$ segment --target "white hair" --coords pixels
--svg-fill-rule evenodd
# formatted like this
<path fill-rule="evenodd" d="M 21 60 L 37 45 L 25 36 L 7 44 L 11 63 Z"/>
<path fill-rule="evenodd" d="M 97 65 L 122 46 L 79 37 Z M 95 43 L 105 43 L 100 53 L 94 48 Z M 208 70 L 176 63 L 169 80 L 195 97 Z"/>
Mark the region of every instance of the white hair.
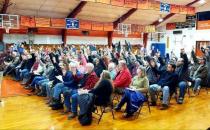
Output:
<path fill-rule="evenodd" d="M 76 62 L 70 62 L 69 66 L 72 67 L 78 67 L 78 63 Z"/>
<path fill-rule="evenodd" d="M 120 64 L 124 66 L 126 66 L 126 61 L 124 60 L 120 60 L 119 63 Z"/>
<path fill-rule="evenodd" d="M 91 68 L 92 71 L 94 69 L 94 65 L 91 63 L 87 63 L 86 66 L 87 67 Z"/>
<path fill-rule="evenodd" d="M 110 64 L 109 62 L 108 69 L 112 69 L 111 70 L 115 68 L 116 67 L 115 63 L 111 62 Z"/>

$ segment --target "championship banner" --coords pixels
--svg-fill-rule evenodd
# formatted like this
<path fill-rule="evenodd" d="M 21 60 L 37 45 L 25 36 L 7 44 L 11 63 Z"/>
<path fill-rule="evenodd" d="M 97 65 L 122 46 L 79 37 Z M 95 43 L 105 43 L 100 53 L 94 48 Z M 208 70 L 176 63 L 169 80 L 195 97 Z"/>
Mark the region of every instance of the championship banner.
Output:
<path fill-rule="evenodd" d="M 153 0 L 149 0 L 149 9 L 159 11 L 160 9 L 160 2 L 158 1 Z"/>
<path fill-rule="evenodd" d="M 138 0 L 138 8 L 141 9 L 149 9 L 149 4 L 150 4 L 148 0 Z"/>
<path fill-rule="evenodd" d="M 210 29 L 210 20 L 206 20 L 208 21 L 198 21 L 197 26 L 197 30 L 203 30 Z"/>
<path fill-rule="evenodd" d="M 187 10 L 187 14 L 191 15 L 195 15 L 196 12 L 195 7 L 188 7 Z"/>
<path fill-rule="evenodd" d="M 166 26 L 166 30 L 175 30 L 176 28 L 176 23 L 167 23 Z"/>
<path fill-rule="evenodd" d="M 145 26 L 145 28 L 144 32 L 149 33 L 155 32 L 156 30 L 155 26 L 151 25 L 147 25 L 149 26 Z"/>
<path fill-rule="evenodd" d="M 22 16 L 20 18 L 20 25 L 26 27 L 35 27 L 35 18 L 34 17 Z"/>
<path fill-rule="evenodd" d="M 170 4 L 164 3 L 160 3 L 160 10 L 161 12 L 165 12 L 169 13 L 170 11 Z"/>
<path fill-rule="evenodd" d="M 79 29 L 79 20 L 75 18 L 68 18 L 64 19 L 66 20 L 66 29 Z"/>
<path fill-rule="evenodd" d="M 50 18 L 35 18 L 36 26 L 37 27 L 50 27 Z"/>
<path fill-rule="evenodd" d="M 100 3 L 109 4 L 110 4 L 110 0 L 96 0 L 96 2 Z"/>
<path fill-rule="evenodd" d="M 96 22 L 92 22 L 92 30 L 97 31 L 103 31 L 104 30 L 104 26 L 103 23 Z"/>
<path fill-rule="evenodd" d="M 120 6 L 124 6 L 124 0 L 111 0 L 111 5 Z"/>
<path fill-rule="evenodd" d="M 52 19 L 51 17 L 51 27 L 60 28 L 65 28 L 65 20 L 63 19 Z"/>
<path fill-rule="evenodd" d="M 180 14 L 187 14 L 188 10 L 188 7 L 184 6 L 180 6 Z"/>
<path fill-rule="evenodd" d="M 172 3 L 170 12 L 173 13 L 178 14 L 180 11 L 180 6 L 178 5 L 173 5 Z"/>
<path fill-rule="evenodd" d="M 124 6 L 126 7 L 133 8 L 137 8 L 137 5 L 138 1 L 136 0 L 125 0 Z"/>
<path fill-rule="evenodd" d="M 88 21 L 80 20 L 80 29 L 89 30 L 91 30 L 92 25 L 91 21 Z"/>
<path fill-rule="evenodd" d="M 104 31 L 113 31 L 114 30 L 113 25 L 113 23 L 104 23 Z"/>

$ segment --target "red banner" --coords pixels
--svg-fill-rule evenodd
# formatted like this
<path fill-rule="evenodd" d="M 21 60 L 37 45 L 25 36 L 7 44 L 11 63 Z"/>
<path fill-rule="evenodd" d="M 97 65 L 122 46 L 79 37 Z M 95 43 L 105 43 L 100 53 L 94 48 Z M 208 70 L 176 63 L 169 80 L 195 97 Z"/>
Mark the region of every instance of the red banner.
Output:
<path fill-rule="evenodd" d="M 35 18 L 36 26 L 37 27 L 50 27 L 50 18 Z"/>
<path fill-rule="evenodd" d="M 66 19 L 51 19 L 51 27 L 61 28 L 65 28 L 65 23 L 66 25 L 65 20 Z"/>
<path fill-rule="evenodd" d="M 206 21 L 198 21 L 197 28 L 199 30 L 201 30 L 210 29 L 210 20 Z"/>
<path fill-rule="evenodd" d="M 127 7 L 132 8 L 137 8 L 137 2 L 139 1 L 135 0 L 125 0 L 125 5 L 123 6 Z"/>
<path fill-rule="evenodd" d="M 96 2 L 108 4 L 110 4 L 110 0 L 96 0 Z"/>
<path fill-rule="evenodd" d="M 149 9 L 154 10 L 160 11 L 160 2 L 158 1 L 153 0 L 149 0 Z"/>
<path fill-rule="evenodd" d="M 20 20 L 20 24 L 21 26 L 30 27 L 35 27 L 35 21 L 34 17 L 22 16 L 21 16 Z"/>
<path fill-rule="evenodd" d="M 180 12 L 178 13 L 183 14 L 187 14 L 188 10 L 189 9 L 185 6 L 180 6 Z"/>
<path fill-rule="evenodd" d="M 141 9 L 149 9 L 150 4 L 148 0 L 138 0 L 138 8 Z"/>
<path fill-rule="evenodd" d="M 104 31 L 113 31 L 114 30 L 113 27 L 113 23 L 104 23 Z"/>
<path fill-rule="evenodd" d="M 192 15 L 194 15 L 196 12 L 195 7 L 188 7 L 187 12 L 187 14 Z"/>
<path fill-rule="evenodd" d="M 124 6 L 124 0 L 111 0 L 111 4 L 113 5 L 120 6 Z"/>
<path fill-rule="evenodd" d="M 171 5 L 170 13 L 171 12 L 172 13 L 176 13 L 176 14 L 180 12 L 180 6 L 178 5 Z"/>
<path fill-rule="evenodd" d="M 92 22 L 92 30 L 99 31 L 103 31 L 104 30 L 104 26 L 103 23 L 96 22 Z"/>
<path fill-rule="evenodd" d="M 166 26 L 166 30 L 172 30 L 176 29 L 176 23 L 167 23 Z"/>
<path fill-rule="evenodd" d="M 91 30 L 91 27 L 92 25 L 90 21 L 86 21 L 80 20 L 79 24 L 80 22 L 80 24 L 79 28 L 82 29 L 87 30 Z"/>

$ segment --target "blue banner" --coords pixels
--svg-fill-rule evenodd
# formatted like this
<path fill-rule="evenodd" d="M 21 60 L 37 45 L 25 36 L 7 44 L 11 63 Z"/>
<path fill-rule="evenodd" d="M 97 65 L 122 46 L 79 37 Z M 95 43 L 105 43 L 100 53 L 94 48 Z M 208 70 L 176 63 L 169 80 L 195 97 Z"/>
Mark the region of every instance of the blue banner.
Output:
<path fill-rule="evenodd" d="M 165 12 L 170 12 L 170 4 L 164 3 L 160 3 L 160 11 Z"/>
<path fill-rule="evenodd" d="M 66 18 L 66 29 L 79 29 L 79 20 L 74 18 Z"/>

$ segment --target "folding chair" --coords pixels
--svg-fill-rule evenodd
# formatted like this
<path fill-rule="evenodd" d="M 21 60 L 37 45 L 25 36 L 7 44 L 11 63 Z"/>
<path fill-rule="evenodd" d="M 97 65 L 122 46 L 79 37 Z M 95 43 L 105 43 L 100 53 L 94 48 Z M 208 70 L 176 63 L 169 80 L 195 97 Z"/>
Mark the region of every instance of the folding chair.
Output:
<path fill-rule="evenodd" d="M 106 111 L 106 109 L 108 106 L 111 110 L 113 119 L 115 119 L 114 115 L 113 104 L 112 99 L 111 102 L 106 103 L 108 104 L 99 105 L 95 105 L 95 104 L 94 102 L 94 106 L 96 109 L 93 113 L 99 116 L 98 123 L 99 124 L 101 120 L 103 115 Z M 100 108 L 100 112 L 99 113 L 98 106 Z"/>
<path fill-rule="evenodd" d="M 142 92 L 145 96 L 147 100 L 146 102 L 148 106 L 149 113 L 151 113 L 150 104 L 149 98 L 148 91 L 146 92 Z M 141 112 L 142 108 L 143 107 L 145 102 L 139 107 L 139 108 L 137 112 L 135 113 L 137 113 L 136 118 L 136 120 L 139 116 Z"/>

